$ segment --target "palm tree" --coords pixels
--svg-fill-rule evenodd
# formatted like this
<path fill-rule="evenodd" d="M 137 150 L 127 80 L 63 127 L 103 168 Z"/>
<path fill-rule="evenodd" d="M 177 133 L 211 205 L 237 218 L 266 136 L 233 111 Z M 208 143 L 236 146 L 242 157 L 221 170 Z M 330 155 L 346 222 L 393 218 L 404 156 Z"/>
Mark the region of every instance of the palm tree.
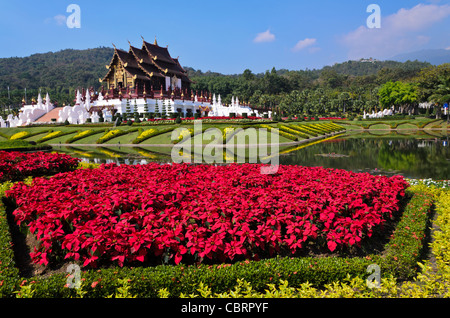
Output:
<path fill-rule="evenodd" d="M 446 103 L 450 103 L 450 77 L 444 77 L 443 76 L 439 77 L 439 83 L 433 93 L 429 98 L 428 100 L 431 102 L 435 103 L 439 106 L 441 106 Z M 440 107 L 438 107 L 436 114 L 436 120 L 440 115 Z M 449 120 L 447 116 L 447 118 L 447 123 Z"/>

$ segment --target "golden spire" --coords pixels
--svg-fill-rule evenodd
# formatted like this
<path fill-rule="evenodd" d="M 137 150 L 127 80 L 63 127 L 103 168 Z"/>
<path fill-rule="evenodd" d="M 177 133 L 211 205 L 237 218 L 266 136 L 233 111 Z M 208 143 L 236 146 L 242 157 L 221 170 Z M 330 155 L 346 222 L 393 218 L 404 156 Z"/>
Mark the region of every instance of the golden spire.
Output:
<path fill-rule="evenodd" d="M 155 35 L 154 45 L 158 46 L 157 40 Z"/>

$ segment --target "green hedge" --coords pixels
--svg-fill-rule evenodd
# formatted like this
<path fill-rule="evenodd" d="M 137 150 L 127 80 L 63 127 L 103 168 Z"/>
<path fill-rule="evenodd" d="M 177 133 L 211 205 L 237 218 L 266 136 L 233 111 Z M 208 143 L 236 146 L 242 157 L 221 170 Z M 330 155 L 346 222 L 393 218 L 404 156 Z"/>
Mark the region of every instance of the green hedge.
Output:
<path fill-rule="evenodd" d="M 8 221 L 6 212 L 6 208 L 3 203 L 2 200 L 4 193 L 13 183 L 7 182 L 0 186 L 0 298 L 12 296 L 14 291 L 17 290 L 20 279 L 19 271 L 15 263 L 14 256 L 14 252 L 12 248 L 12 238 Z"/>
<path fill-rule="evenodd" d="M 394 275 L 399 280 L 411 279 L 416 273 L 417 262 L 421 259 L 426 231 L 430 221 L 431 209 L 433 202 L 431 194 L 419 193 L 411 193 L 412 197 L 406 206 L 391 239 L 386 245 L 383 255 L 371 255 L 364 257 L 334 257 L 320 258 L 304 257 L 300 258 L 280 257 L 258 261 L 248 261 L 222 265 L 198 265 L 188 266 L 180 264 L 175 266 L 164 265 L 144 268 L 113 268 L 82 271 L 81 276 L 85 297 L 107 297 L 115 293 L 119 286 L 119 278 L 129 278 L 131 287 L 130 293 L 139 297 L 157 297 L 159 290 L 166 288 L 172 297 L 177 297 L 182 293 L 194 293 L 201 282 L 210 287 L 213 292 L 224 292 L 234 287 L 238 278 L 251 282 L 254 290 L 263 290 L 269 284 L 276 284 L 283 280 L 289 281 L 289 286 L 295 287 L 307 282 L 319 287 L 325 284 L 345 279 L 348 274 L 353 277 L 368 278 L 367 267 L 371 264 L 380 265 L 382 278 Z M 14 258 L 4 204 L 0 206 L 0 297 L 13 297 L 20 284 L 31 285 L 34 292 L 33 297 L 75 297 L 77 290 L 66 287 L 67 273 L 56 274 L 48 277 L 33 277 L 26 279 L 20 276 L 14 262 Z"/>

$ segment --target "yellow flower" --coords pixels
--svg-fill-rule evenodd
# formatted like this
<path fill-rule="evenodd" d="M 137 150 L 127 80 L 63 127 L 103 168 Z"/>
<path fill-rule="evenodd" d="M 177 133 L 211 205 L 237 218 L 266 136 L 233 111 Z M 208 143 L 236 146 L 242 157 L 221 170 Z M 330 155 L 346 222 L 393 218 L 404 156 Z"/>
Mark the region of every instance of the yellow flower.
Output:
<path fill-rule="evenodd" d="M 15 140 L 24 138 L 30 134 L 30 133 L 26 131 L 24 131 L 16 133 L 10 137 L 10 140 Z"/>
<path fill-rule="evenodd" d="M 194 130 L 192 129 L 183 129 L 178 137 L 178 141 L 181 141 L 189 136 L 192 136 L 194 132 Z"/>
<path fill-rule="evenodd" d="M 81 138 L 86 135 L 92 132 L 92 130 L 86 130 L 81 132 L 80 132 L 76 135 L 72 138 Z"/>
<path fill-rule="evenodd" d="M 61 131 L 57 131 L 49 133 L 41 139 L 46 140 L 47 140 L 55 137 L 61 134 L 63 132 Z"/>
<path fill-rule="evenodd" d="M 143 131 L 138 137 L 138 139 L 145 138 L 150 135 L 156 132 L 158 130 L 154 129 L 150 129 Z"/>
<path fill-rule="evenodd" d="M 102 140 L 108 139 L 119 133 L 121 131 L 118 129 L 114 130 L 112 130 L 107 133 L 103 136 L 99 138 L 100 142 Z"/>

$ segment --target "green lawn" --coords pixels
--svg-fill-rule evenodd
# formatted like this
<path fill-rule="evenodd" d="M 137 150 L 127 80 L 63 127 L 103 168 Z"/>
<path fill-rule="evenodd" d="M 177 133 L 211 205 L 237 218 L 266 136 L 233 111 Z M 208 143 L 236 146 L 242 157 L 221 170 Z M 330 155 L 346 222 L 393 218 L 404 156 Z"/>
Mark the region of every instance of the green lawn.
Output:
<path fill-rule="evenodd" d="M 193 124 L 169 125 L 155 125 L 129 126 L 125 125 L 114 128 L 110 126 L 100 127 L 98 125 L 70 126 L 55 126 L 49 125 L 45 126 L 33 127 L 0 128 L 0 140 L 6 140 L 6 137 L 22 131 L 27 131 L 33 134 L 41 133 L 24 139 L 27 141 L 37 141 L 50 131 L 48 130 L 67 132 L 73 133 L 47 140 L 47 143 L 54 144 L 65 143 L 70 137 L 74 136 L 77 132 L 90 129 L 98 131 L 98 133 L 76 141 L 72 144 L 95 144 L 105 131 L 112 129 L 118 129 L 127 131 L 139 128 L 146 130 L 151 128 L 156 129 L 177 128 L 179 127 L 192 128 Z M 420 117 L 415 119 L 393 120 L 371 120 L 343 121 L 337 120 L 332 122 L 342 125 L 348 130 L 369 130 L 376 134 L 376 131 L 393 130 L 392 127 L 397 126 L 398 131 L 405 131 L 409 130 L 413 131 L 418 129 L 417 125 L 421 125 L 426 129 L 430 128 L 447 130 L 448 128 L 445 120 L 434 121 L 430 119 Z M 172 145 L 172 132 L 168 132 L 163 134 L 149 138 L 140 144 L 144 146 L 150 144 L 161 144 Z M 106 145 L 111 144 L 131 144 L 139 134 L 136 130 L 105 142 Z M 243 126 L 236 123 L 225 124 L 227 123 L 204 123 L 201 128 L 205 129 L 214 127 L 221 129 L 228 127 L 238 128 Z M 286 143 L 292 142 L 292 140 L 279 135 L 279 143 Z M 324 123 L 324 121 L 304 121 L 300 124 L 305 124 Z M 212 142 L 204 133 L 203 144 L 209 144 Z M 298 122 L 282 122 L 287 125 L 300 123 Z M 274 128 L 278 127 L 276 123 L 268 124 Z M 427 122 L 431 123 L 428 125 L 422 125 Z M 270 142 L 270 133 L 269 135 L 269 144 Z"/>
<path fill-rule="evenodd" d="M 110 140 L 105 142 L 104 144 L 132 144 L 132 141 L 138 137 L 139 133 L 137 132 L 133 132 L 114 138 L 110 139 Z"/>

